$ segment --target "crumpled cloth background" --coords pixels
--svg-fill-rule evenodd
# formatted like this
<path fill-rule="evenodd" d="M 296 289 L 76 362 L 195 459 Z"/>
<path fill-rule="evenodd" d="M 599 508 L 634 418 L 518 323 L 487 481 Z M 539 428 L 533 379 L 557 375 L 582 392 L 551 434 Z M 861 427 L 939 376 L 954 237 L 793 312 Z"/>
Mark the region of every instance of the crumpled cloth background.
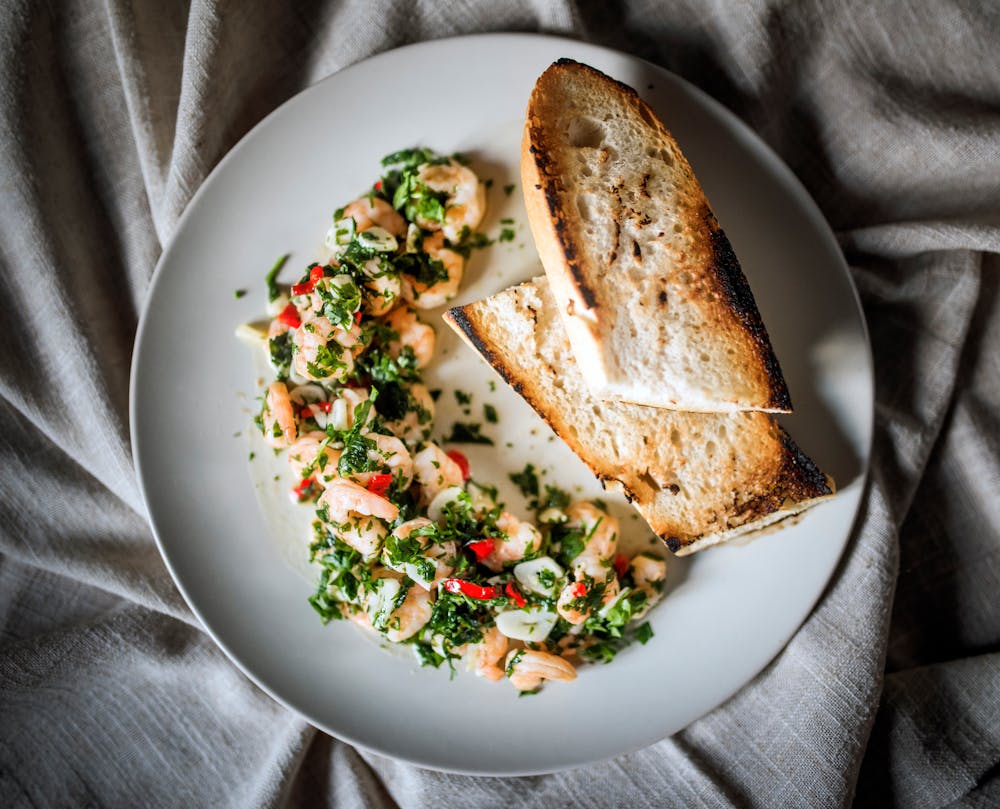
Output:
<path fill-rule="evenodd" d="M 989 2 L 646 2 L 326 2 L 6 2 L 0 20 L 0 289 L 4 344 L 0 354 L 0 803 L 4 806 L 729 806 L 1000 806 L 1000 199 L 1000 8 Z M 150 536 L 130 457 L 127 408 L 129 364 L 136 324 L 156 261 L 188 200 L 216 163 L 256 122 L 295 92 L 356 60 L 407 42 L 501 29 L 564 34 L 633 53 L 673 70 L 734 110 L 778 152 L 809 189 L 840 239 L 869 319 L 877 371 L 876 439 L 871 480 L 860 525 L 822 601 L 781 655 L 734 698 L 671 739 L 605 764 L 543 777 L 480 780 L 425 771 L 353 749 L 316 730 L 253 687 L 201 631 L 172 584 Z M 406 77 L 420 92 L 447 92 L 447 76 Z"/>

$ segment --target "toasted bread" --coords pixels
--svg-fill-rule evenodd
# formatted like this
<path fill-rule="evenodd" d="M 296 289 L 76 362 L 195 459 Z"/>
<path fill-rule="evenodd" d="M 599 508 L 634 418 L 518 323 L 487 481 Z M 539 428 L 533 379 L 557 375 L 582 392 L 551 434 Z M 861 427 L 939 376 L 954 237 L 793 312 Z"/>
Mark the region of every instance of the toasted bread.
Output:
<path fill-rule="evenodd" d="M 599 397 L 674 409 L 712 412 L 751 410 L 788 413 L 792 407 L 787 388 L 751 291 L 739 263 L 692 170 L 671 134 L 634 90 L 585 65 L 563 58 L 547 69 L 538 80 L 529 100 L 521 152 L 522 184 L 531 230 L 575 355 L 591 390 Z"/>
<path fill-rule="evenodd" d="M 623 492 L 672 551 L 681 556 L 758 529 L 802 511 L 832 493 L 830 482 L 770 415 L 761 412 L 691 413 L 596 399 L 583 380 L 545 278 L 539 278 L 476 302 L 449 310 L 444 319 L 538 413 L 599 478 L 606 489 Z"/>

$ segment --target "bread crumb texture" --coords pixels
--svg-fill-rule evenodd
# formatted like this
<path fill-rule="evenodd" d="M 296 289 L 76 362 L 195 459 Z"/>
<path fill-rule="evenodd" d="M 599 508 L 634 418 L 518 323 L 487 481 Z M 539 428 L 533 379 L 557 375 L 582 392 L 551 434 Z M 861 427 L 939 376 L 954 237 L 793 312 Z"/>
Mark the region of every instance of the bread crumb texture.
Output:
<path fill-rule="evenodd" d="M 600 397 L 689 410 L 758 409 L 783 412 L 791 409 L 787 388 L 749 286 L 732 249 L 684 155 L 664 125 L 634 90 L 587 66 L 561 59 L 540 76 L 529 102 L 522 152 L 522 180 L 532 231 L 578 361 L 586 369 L 588 386 Z"/>
<path fill-rule="evenodd" d="M 525 399 L 588 466 L 608 490 L 623 492 L 672 551 L 680 554 L 757 529 L 798 512 L 832 492 L 825 476 L 769 414 L 754 411 L 705 413 L 675 411 L 594 397 L 581 374 L 546 279 L 539 278 L 476 302 L 450 310 L 444 318 Z"/>

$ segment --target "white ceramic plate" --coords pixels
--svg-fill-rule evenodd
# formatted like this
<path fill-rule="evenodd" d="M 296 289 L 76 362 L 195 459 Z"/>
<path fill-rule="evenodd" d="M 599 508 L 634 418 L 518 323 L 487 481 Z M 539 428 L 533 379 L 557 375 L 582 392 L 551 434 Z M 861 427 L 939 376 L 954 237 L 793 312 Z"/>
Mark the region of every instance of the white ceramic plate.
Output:
<path fill-rule="evenodd" d="M 732 695 L 779 652 L 818 600 L 850 535 L 862 492 L 872 431 L 873 395 L 870 354 L 863 318 L 841 254 L 822 216 L 786 167 L 730 113 L 678 78 L 636 58 L 577 42 L 529 35 L 489 35 L 424 43 L 379 55 L 330 77 L 292 99 L 263 121 L 221 162 L 191 202 L 157 268 L 135 346 L 131 396 L 133 450 L 151 521 L 163 556 L 185 598 L 216 642 L 263 689 L 329 733 L 365 748 L 429 767 L 469 773 L 528 774 L 575 766 L 639 748 L 677 731 Z M 382 155 L 415 144 L 471 154 L 481 175 L 493 179 L 485 231 L 496 236 L 502 218 L 514 218 L 515 239 L 475 254 L 459 302 L 484 296 L 539 272 L 518 189 L 508 196 L 503 187 L 517 182 L 520 126 L 534 80 L 553 60 L 564 56 L 586 62 L 637 88 L 671 128 L 687 154 L 743 263 L 793 396 L 797 414 L 783 421 L 804 450 L 837 479 L 840 493 L 797 523 L 746 546 L 714 549 L 674 566 L 670 596 L 649 616 L 656 635 L 647 645 L 628 648 L 612 665 L 583 668 L 575 683 L 547 686 L 541 695 L 521 700 L 510 686 L 418 667 L 410 658 L 389 655 L 344 621 L 323 627 L 306 601 L 313 588 L 298 568 L 306 543 L 282 515 L 288 507 L 262 508 L 276 486 L 264 464 L 248 463 L 250 415 L 258 389 L 254 352 L 232 337 L 236 324 L 261 317 L 265 303 L 263 276 L 277 256 L 291 251 L 295 273 L 316 255 L 334 209 L 363 191 L 377 175 Z M 553 481 L 590 494 L 597 487 L 581 465 L 516 396 L 501 385 L 491 392 L 489 370 L 440 326 L 441 356 L 431 384 L 444 387 L 437 422 L 444 431 L 461 412 L 450 391 L 456 387 L 473 394 L 473 419 L 487 401 L 500 411 L 496 448 L 469 451 L 476 477 L 503 483 L 502 492 L 516 509 L 521 505 L 506 476 L 531 460 Z M 643 530 L 617 505 L 635 542 Z"/>

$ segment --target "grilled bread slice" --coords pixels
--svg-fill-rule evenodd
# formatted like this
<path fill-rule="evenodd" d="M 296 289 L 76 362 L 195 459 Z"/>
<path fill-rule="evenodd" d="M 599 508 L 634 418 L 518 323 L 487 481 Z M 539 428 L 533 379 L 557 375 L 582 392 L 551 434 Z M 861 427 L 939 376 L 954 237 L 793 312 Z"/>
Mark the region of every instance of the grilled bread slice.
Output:
<path fill-rule="evenodd" d="M 595 396 L 667 408 L 698 411 L 758 410 L 789 413 L 792 402 L 751 291 L 737 259 L 685 157 L 669 132 L 634 90 L 585 65 L 563 58 L 546 70 L 537 81 L 528 105 L 521 155 L 522 186 L 532 233 L 578 363 Z"/>
<path fill-rule="evenodd" d="M 449 325 L 519 393 L 601 480 L 606 489 L 623 492 L 672 551 L 681 556 L 756 530 L 798 513 L 832 493 L 832 484 L 769 414 L 760 412 L 690 413 L 597 399 L 590 391 L 577 364 L 545 278 L 539 278 L 467 305 L 450 309 L 444 316 Z"/>

